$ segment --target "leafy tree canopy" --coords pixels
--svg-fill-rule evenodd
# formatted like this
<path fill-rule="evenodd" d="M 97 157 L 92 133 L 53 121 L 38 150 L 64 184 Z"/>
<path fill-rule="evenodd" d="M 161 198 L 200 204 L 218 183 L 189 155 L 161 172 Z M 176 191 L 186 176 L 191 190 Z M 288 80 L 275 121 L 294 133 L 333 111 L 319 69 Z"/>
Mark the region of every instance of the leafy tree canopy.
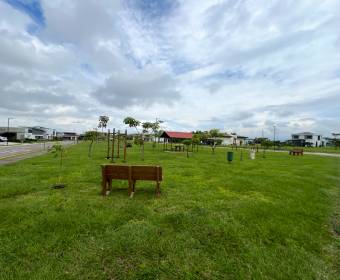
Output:
<path fill-rule="evenodd" d="M 183 144 L 187 146 L 191 145 L 192 144 L 192 140 L 190 139 L 186 139 L 182 141 Z"/>
<path fill-rule="evenodd" d="M 94 131 L 86 131 L 85 134 L 85 140 L 95 140 L 98 135 L 99 135 L 98 131 L 92 130 Z"/>
<path fill-rule="evenodd" d="M 225 134 L 219 130 L 221 129 L 213 128 L 215 129 L 211 129 L 209 132 L 210 136 L 214 138 L 217 137 L 221 137 Z"/>
<path fill-rule="evenodd" d="M 149 122 L 144 122 L 142 123 L 143 133 L 148 133 L 149 129 L 152 129 L 153 127 L 153 123 Z"/>
<path fill-rule="evenodd" d="M 109 117 L 107 116 L 101 116 L 100 115 L 99 120 L 98 128 L 106 128 L 107 126 L 108 121 L 109 123 Z"/>
<path fill-rule="evenodd" d="M 140 126 L 141 122 L 138 120 L 131 117 L 126 117 L 123 121 L 123 123 L 129 126 L 129 127 L 133 127 L 136 128 L 136 129 L 138 133 L 138 126 Z"/>

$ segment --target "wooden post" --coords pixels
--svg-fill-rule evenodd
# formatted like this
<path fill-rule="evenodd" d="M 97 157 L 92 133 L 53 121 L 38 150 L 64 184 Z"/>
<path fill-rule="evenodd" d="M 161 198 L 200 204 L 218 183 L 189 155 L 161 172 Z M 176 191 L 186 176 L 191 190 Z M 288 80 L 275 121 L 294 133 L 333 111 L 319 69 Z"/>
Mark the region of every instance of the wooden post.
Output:
<path fill-rule="evenodd" d="M 145 141 L 144 143 L 145 140 L 143 132 L 142 134 L 142 159 L 144 162 L 145 156 L 144 158 L 145 152 L 144 154 L 145 148 Z"/>
<path fill-rule="evenodd" d="M 105 158 L 109 159 L 110 157 L 110 129 L 108 129 L 107 144 L 107 157 Z"/>
<path fill-rule="evenodd" d="M 156 197 L 158 198 L 160 195 L 160 180 L 159 176 L 160 178 L 160 174 L 159 170 L 160 168 L 158 165 L 156 168 L 157 172 L 156 170 L 157 175 L 156 178 L 157 176 L 156 187 Z"/>
<path fill-rule="evenodd" d="M 128 171 L 129 172 L 128 179 L 129 177 L 128 182 L 130 183 L 128 183 L 129 185 L 128 192 L 130 196 L 130 198 L 132 198 L 134 194 L 133 189 L 132 173 L 132 169 L 131 171 L 132 167 L 130 165 Z"/>
<path fill-rule="evenodd" d="M 118 130 L 117 139 L 117 158 L 121 157 L 120 156 L 120 130 Z"/>
<path fill-rule="evenodd" d="M 112 144 L 111 157 L 111 161 L 113 164 L 114 160 L 114 153 L 115 139 L 115 129 L 114 127 L 112 134 Z"/>
<path fill-rule="evenodd" d="M 105 166 L 102 166 L 102 195 L 105 196 L 107 191 L 107 183 L 106 170 Z"/>
<path fill-rule="evenodd" d="M 124 162 L 126 162 L 126 155 L 127 141 L 127 130 L 125 130 L 124 145 Z"/>

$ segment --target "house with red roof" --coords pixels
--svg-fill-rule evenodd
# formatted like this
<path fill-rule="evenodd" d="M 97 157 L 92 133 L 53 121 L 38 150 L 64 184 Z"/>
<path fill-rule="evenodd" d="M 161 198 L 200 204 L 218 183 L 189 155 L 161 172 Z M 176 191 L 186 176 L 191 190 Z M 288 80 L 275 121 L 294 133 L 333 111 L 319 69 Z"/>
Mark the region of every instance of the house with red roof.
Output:
<path fill-rule="evenodd" d="M 183 132 L 167 131 L 163 131 L 163 132 L 160 137 L 162 138 L 169 139 L 191 139 L 193 137 L 193 133 L 189 132 Z"/>
<path fill-rule="evenodd" d="M 163 132 L 160 136 L 163 140 L 164 146 L 164 150 L 168 150 L 168 144 L 170 144 L 170 150 L 174 150 L 172 148 L 173 143 L 176 144 L 180 143 L 184 140 L 188 139 L 192 139 L 193 135 L 193 133 L 189 132 L 183 132 L 167 131 L 163 131 Z"/>

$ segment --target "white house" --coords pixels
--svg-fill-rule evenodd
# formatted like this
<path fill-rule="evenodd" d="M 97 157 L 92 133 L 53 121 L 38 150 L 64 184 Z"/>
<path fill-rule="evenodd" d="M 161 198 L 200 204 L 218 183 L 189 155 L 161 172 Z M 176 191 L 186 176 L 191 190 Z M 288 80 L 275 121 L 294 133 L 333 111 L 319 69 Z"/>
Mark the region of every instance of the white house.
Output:
<path fill-rule="evenodd" d="M 56 137 L 61 140 L 67 140 L 76 141 L 78 139 L 79 135 L 75 132 L 57 132 Z"/>
<path fill-rule="evenodd" d="M 317 147 L 324 146 L 325 144 L 325 142 L 322 136 L 322 135 L 310 132 L 304 132 L 300 133 L 292 134 L 292 143 L 297 146 L 308 146 Z"/>
<path fill-rule="evenodd" d="M 221 141 L 221 145 L 232 145 L 241 146 L 246 144 L 246 140 L 248 137 L 243 136 L 239 136 L 235 133 L 231 133 L 231 134 L 226 133 L 219 137 L 209 138 L 212 140 L 217 140 Z"/>
<path fill-rule="evenodd" d="M 28 139 L 35 140 L 53 140 L 56 136 L 56 130 L 54 129 L 37 126 L 35 127 L 19 127 L 19 129 L 17 133 L 17 139 L 20 140 Z"/>
<path fill-rule="evenodd" d="M 340 140 L 340 133 L 332 133 L 332 134 L 334 138 L 334 139 L 339 140 Z"/>
<path fill-rule="evenodd" d="M 336 141 L 340 140 L 340 133 L 332 133 L 332 137 L 326 137 L 324 138 L 325 144 L 325 146 L 334 146 L 336 142 Z"/>

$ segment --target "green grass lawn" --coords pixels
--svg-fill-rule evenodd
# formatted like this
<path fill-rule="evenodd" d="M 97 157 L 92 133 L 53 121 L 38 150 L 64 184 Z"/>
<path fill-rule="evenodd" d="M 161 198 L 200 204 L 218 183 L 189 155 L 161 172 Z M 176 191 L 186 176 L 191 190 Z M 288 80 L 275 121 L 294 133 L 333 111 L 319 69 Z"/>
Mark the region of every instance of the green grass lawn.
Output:
<path fill-rule="evenodd" d="M 137 191 L 133 199 L 128 198 L 126 181 L 113 182 L 113 192 L 107 197 L 100 196 L 100 164 L 105 163 L 105 143 L 95 146 L 93 158 L 87 159 L 87 144 L 83 143 L 69 148 L 65 160 L 63 181 L 68 186 L 64 189 L 53 189 L 49 187 L 58 181 L 58 161 L 50 154 L 0 167 L 0 279 L 340 279 L 340 158 L 332 158 L 309 155 L 294 157 L 284 153 L 266 153 L 265 159 L 260 152 L 254 161 L 249 160 L 243 149 L 243 161 L 239 161 L 241 150 L 237 150 L 233 164 L 226 163 L 226 149 L 218 148 L 213 155 L 210 149 L 203 149 L 187 158 L 185 153 L 155 152 L 147 145 L 145 153 L 145 162 L 141 161 L 137 146 L 128 150 L 128 163 L 160 164 L 163 168 L 164 181 L 161 185 L 162 194 L 160 200 L 154 197 L 154 182 L 137 182 Z"/>

